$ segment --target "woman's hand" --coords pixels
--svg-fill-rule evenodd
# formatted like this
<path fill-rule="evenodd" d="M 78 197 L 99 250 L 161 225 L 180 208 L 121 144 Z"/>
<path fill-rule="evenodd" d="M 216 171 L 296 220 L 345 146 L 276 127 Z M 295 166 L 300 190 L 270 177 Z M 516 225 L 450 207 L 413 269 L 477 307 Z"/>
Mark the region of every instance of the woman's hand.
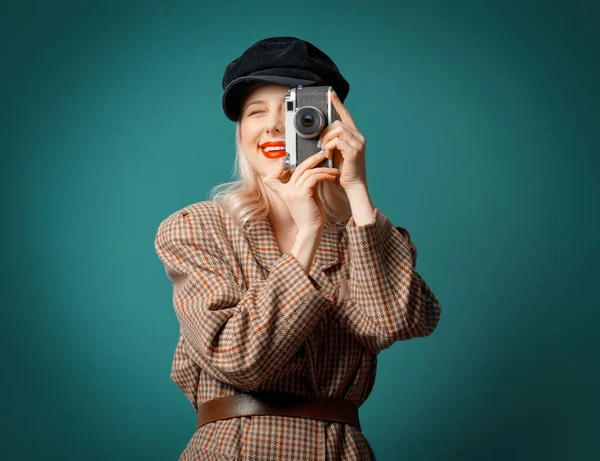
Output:
<path fill-rule="evenodd" d="M 296 224 L 299 231 L 320 231 L 323 227 L 325 218 L 324 207 L 315 189 L 320 180 L 335 181 L 338 173 L 336 168 L 312 168 L 325 159 L 325 152 L 312 156 L 303 162 L 295 169 L 287 183 L 283 183 L 281 179 L 284 174 L 283 158 L 279 161 L 275 171 L 263 177 L 263 183 L 277 194 L 286 204 Z"/>
<path fill-rule="evenodd" d="M 325 128 L 321 134 L 320 139 L 328 158 L 334 157 L 334 165 L 339 169 L 339 181 L 341 186 L 347 191 L 354 188 L 366 187 L 366 164 L 365 160 L 366 142 L 353 120 L 348 111 L 334 92 L 332 92 L 331 100 L 337 112 L 340 116 L 341 120 L 337 120 Z"/>

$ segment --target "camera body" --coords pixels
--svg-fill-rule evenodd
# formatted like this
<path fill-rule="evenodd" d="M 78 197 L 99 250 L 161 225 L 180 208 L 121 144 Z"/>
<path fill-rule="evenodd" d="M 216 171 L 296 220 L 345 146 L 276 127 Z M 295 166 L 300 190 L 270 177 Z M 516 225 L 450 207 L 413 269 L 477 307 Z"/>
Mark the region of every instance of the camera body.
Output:
<path fill-rule="evenodd" d="M 299 86 L 291 89 L 284 97 L 285 113 L 286 153 L 284 168 L 292 171 L 304 161 L 323 150 L 318 147 L 319 137 L 323 129 L 334 121 L 340 119 L 331 101 L 330 95 L 332 91 L 332 86 L 325 86 L 305 87 Z M 329 159 L 326 158 L 315 167 L 333 167 L 333 158 Z"/>

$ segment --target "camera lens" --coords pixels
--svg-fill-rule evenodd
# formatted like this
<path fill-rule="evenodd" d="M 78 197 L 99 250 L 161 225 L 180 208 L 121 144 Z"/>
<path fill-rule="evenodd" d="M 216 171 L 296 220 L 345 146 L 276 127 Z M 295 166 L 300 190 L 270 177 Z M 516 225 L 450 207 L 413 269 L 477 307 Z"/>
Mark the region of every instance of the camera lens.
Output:
<path fill-rule="evenodd" d="M 309 127 L 313 125 L 314 123 L 314 119 L 312 115 L 307 114 L 302 117 L 302 125 L 306 127 Z"/>
<path fill-rule="evenodd" d="M 317 137 L 325 125 L 325 117 L 321 110 L 312 106 L 305 106 L 298 109 L 294 117 L 294 127 L 297 133 L 301 137 L 310 139 Z"/>

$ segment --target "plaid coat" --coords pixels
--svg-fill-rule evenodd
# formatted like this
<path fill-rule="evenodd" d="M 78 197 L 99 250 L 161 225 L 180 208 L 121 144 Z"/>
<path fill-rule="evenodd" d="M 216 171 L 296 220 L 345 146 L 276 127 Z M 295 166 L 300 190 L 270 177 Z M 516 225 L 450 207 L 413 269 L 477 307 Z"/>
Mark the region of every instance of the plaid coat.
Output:
<path fill-rule="evenodd" d="M 359 406 L 367 399 L 374 385 L 378 352 L 391 346 L 395 341 L 427 336 L 435 329 L 440 317 L 441 306 L 427 284 L 415 270 L 416 250 L 406 229 L 394 226 L 376 207 L 374 223 L 355 227 L 353 217 L 336 231 L 325 229 L 308 276 L 290 251 L 282 255 L 267 218 L 258 222 L 247 232 L 240 230 L 216 201 L 206 201 L 190 205 L 168 216 L 159 226 L 155 241 L 155 249 L 172 283 L 174 309 L 181 326 L 170 376 L 195 408 L 213 398 L 251 391 L 278 391 L 310 396 L 345 398 Z M 256 416 L 230 419 L 207 424 L 195 431 L 179 460 L 347 460 L 374 460 L 375 456 L 363 433 L 354 426 L 309 419 L 272 416 Z"/>

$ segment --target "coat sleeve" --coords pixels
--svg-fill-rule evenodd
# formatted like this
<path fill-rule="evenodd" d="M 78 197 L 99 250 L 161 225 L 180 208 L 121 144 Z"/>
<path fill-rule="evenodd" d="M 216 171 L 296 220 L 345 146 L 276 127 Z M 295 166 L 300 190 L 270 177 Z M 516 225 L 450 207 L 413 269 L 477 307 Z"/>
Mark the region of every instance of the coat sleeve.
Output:
<path fill-rule="evenodd" d="M 407 230 L 401 227 L 395 227 L 379 209 L 375 208 L 375 222 L 360 226 L 355 226 L 352 217 L 347 225 L 348 249 L 348 287 L 349 295 L 343 306 L 343 316 L 352 334 L 371 352 L 376 353 L 391 346 L 395 341 L 427 336 L 433 332 L 439 321 L 441 313 L 441 305 L 422 277 L 416 271 L 416 249 Z"/>
<path fill-rule="evenodd" d="M 244 293 L 236 281 L 235 270 L 213 243 L 215 233 L 209 229 L 215 222 L 181 211 L 170 216 L 159 225 L 155 240 L 155 249 L 173 286 L 173 305 L 191 356 L 196 363 L 219 380 L 246 392 L 256 390 L 260 383 L 290 359 L 323 316 L 326 308 L 332 301 L 323 295 L 317 280 L 306 274 L 290 251 L 280 256 L 266 279 L 255 281 Z"/>

